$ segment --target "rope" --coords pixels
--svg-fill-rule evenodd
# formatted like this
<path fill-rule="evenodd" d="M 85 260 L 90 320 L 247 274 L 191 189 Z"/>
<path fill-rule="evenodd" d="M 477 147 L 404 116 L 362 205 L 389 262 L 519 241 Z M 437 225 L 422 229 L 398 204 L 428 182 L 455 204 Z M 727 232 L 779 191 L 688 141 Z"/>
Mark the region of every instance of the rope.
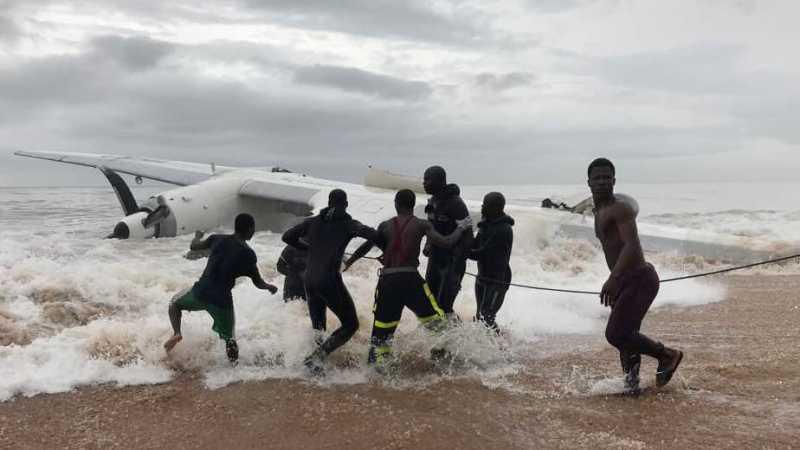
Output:
<path fill-rule="evenodd" d="M 664 283 L 709 276 L 763 265 L 772 264 L 798 258 L 800 258 L 800 254 L 786 256 L 727 268 L 718 270 L 683 276 L 660 280 L 660 283 Z M 534 290 L 538 290 L 554 292 L 598 295 L 601 293 L 596 291 L 576 290 L 545 287 L 525 284 L 504 282 L 500 280 L 483 277 L 470 272 L 465 272 L 466 275 L 470 275 L 478 280 L 487 281 L 512 287 L 516 287 Z M 364 256 L 364 258 L 378 261 L 378 258 L 374 257 Z"/>
<path fill-rule="evenodd" d="M 703 273 L 660 280 L 661 283 L 683 280 L 693 278 L 708 276 L 752 267 L 769 264 L 780 262 L 800 257 L 800 254 L 787 256 L 773 259 L 770 259 L 754 263 L 722 269 L 714 271 Z"/>

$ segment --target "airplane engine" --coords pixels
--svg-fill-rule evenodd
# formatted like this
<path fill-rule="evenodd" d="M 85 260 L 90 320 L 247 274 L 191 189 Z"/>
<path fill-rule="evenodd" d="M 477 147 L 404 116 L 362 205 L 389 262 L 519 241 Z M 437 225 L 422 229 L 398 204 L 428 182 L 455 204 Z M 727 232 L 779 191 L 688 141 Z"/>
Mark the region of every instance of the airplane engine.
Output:
<path fill-rule="evenodd" d="M 154 237 L 156 231 L 154 227 L 146 228 L 143 224 L 149 213 L 147 210 L 143 210 L 127 216 L 117 223 L 112 234 L 108 237 L 112 238 L 125 239 L 144 239 Z"/>
<path fill-rule="evenodd" d="M 111 237 L 126 239 L 140 239 L 152 237 L 172 237 L 193 232 L 197 230 L 209 230 L 230 222 L 240 210 L 239 190 L 241 185 L 241 180 L 221 178 L 217 178 L 195 185 L 186 186 L 161 193 L 153 198 L 138 212 L 128 215 L 117 224 Z"/>

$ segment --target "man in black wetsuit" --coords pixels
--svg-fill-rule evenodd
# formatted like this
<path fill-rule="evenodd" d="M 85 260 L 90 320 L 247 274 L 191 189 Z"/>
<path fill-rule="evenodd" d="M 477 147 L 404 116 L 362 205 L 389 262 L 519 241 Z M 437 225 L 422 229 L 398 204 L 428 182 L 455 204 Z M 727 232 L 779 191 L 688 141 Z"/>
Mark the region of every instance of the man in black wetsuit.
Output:
<path fill-rule="evenodd" d="M 303 250 L 287 245 L 282 252 L 276 266 L 277 271 L 285 276 L 283 291 L 283 299 L 287 302 L 291 300 L 306 300 L 304 277 L 307 263 L 307 251 Z"/>
<path fill-rule="evenodd" d="M 466 269 L 466 259 L 473 240 L 472 228 L 468 228 L 462 235 L 461 239 L 449 250 L 427 241 L 424 252 L 429 258 L 425 279 L 435 295 L 446 315 L 452 319 L 457 319 L 453 311 L 454 301 L 461 287 L 461 282 Z M 425 192 L 431 195 L 425 210 L 429 220 L 440 235 L 450 235 L 457 227 L 456 221 L 464 219 L 470 215 L 465 204 L 460 197 L 460 188 L 454 184 L 447 184 L 446 173 L 441 166 L 432 166 L 425 171 L 423 182 Z"/>
<path fill-rule="evenodd" d="M 416 197 L 413 191 L 406 189 L 397 192 L 395 199 L 396 217 L 380 223 L 374 242 L 368 241 L 361 245 L 345 263 L 345 271 L 357 260 L 367 254 L 375 244 L 383 250 L 383 264 L 375 294 L 374 319 L 368 362 L 375 365 L 378 371 L 387 371 L 391 364 L 391 343 L 395 330 L 399 324 L 404 306 L 411 309 L 423 325 L 430 330 L 437 331 L 442 330 L 444 323 L 444 313 L 439 306 L 436 299 L 418 271 L 421 239 L 425 236 L 433 243 L 443 248 L 449 248 L 459 240 L 464 230 L 471 225 L 469 218 L 459 222 L 458 226 L 452 234 L 446 237 L 437 233 L 430 222 L 418 218 L 413 215 Z"/>
<path fill-rule="evenodd" d="M 255 220 L 248 214 L 239 214 L 235 220 L 235 233 L 231 235 L 212 235 L 202 241 L 202 233 L 197 233 L 190 247 L 192 251 L 210 251 L 208 262 L 202 276 L 191 289 L 185 290 L 175 296 L 169 307 L 169 316 L 174 335 L 163 345 L 167 352 L 171 351 L 177 343 L 182 340 L 181 329 L 182 311 L 206 310 L 213 319 L 212 329 L 226 342 L 226 349 L 229 360 L 234 364 L 238 359 L 238 346 L 234 338 L 234 330 L 235 318 L 231 291 L 234 287 L 236 278 L 243 276 L 249 277 L 257 288 L 267 290 L 274 294 L 278 288 L 263 280 L 256 265 L 257 259 L 255 253 L 246 243 L 255 233 Z"/>
<path fill-rule="evenodd" d="M 682 360 L 684 352 L 666 347 L 662 343 L 655 341 L 640 333 L 640 326 L 659 289 L 659 278 L 653 266 L 645 261 L 638 234 L 636 222 L 639 207 L 632 198 L 614 193 L 615 169 L 611 161 L 599 157 L 588 166 L 588 184 L 591 190 L 595 207 L 595 234 L 600 241 L 611 273 L 602 288 L 600 296 L 602 305 L 612 307 L 605 333 L 607 341 L 619 350 L 622 368 L 625 375 L 625 394 L 639 395 L 639 372 L 642 353 L 658 360 L 656 383 L 659 388 L 668 383 Z"/>
<path fill-rule="evenodd" d="M 481 212 L 483 219 L 478 225 L 478 232 L 469 254 L 469 258 L 477 261 L 478 269 L 478 276 L 475 283 L 475 290 L 477 306 L 476 319 L 483 322 L 487 327 L 499 334 L 499 328 L 495 321 L 496 316 L 503 303 L 512 275 L 509 263 L 513 242 L 513 231 L 514 219 L 504 213 L 505 197 L 500 192 L 491 192 L 484 196 Z"/>
<path fill-rule="evenodd" d="M 326 328 L 326 306 L 340 319 L 341 326 L 322 343 L 318 334 L 318 346 L 303 362 L 313 374 L 323 374 L 323 362 L 326 356 L 347 342 L 357 331 L 359 325 L 354 303 L 342 280 L 340 269 L 344 252 L 350 240 L 357 236 L 371 240 L 375 239 L 375 230 L 352 219 L 346 211 L 348 205 L 346 193 L 338 188 L 330 191 L 328 207 L 324 209 L 316 216 L 307 219 L 284 233 L 283 241 L 291 246 L 308 250 L 308 259 L 305 278 L 308 307 L 313 329 L 321 334 Z M 299 239 L 304 236 L 308 239 L 308 246 Z"/>

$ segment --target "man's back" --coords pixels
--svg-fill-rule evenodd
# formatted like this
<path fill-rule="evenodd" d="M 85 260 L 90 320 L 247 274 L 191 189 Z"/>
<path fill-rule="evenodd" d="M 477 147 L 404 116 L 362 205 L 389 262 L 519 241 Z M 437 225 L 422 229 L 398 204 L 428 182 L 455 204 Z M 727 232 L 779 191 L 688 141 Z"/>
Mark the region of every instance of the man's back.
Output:
<path fill-rule="evenodd" d="M 379 244 L 384 252 L 383 263 L 385 268 L 398 267 L 419 267 L 419 256 L 422 238 L 426 235 L 426 231 L 431 225 L 427 222 L 412 215 L 399 215 L 391 219 L 383 222 L 378 227 Z"/>
<path fill-rule="evenodd" d="M 284 241 L 291 245 L 297 245 L 300 236 L 306 236 L 309 242 L 306 275 L 306 286 L 314 286 L 330 282 L 333 276 L 338 276 L 344 251 L 352 238 L 356 236 L 367 238 L 375 238 L 374 230 L 351 218 L 349 214 L 340 209 L 325 208 L 318 215 L 310 218 L 285 233 Z"/>
<path fill-rule="evenodd" d="M 210 250 L 209 258 L 204 272 L 193 288 L 193 292 L 200 300 L 222 307 L 228 307 L 232 305 L 231 291 L 235 285 L 236 278 L 250 274 L 257 261 L 255 253 L 245 242 L 232 235 L 212 235 L 207 240 Z"/>

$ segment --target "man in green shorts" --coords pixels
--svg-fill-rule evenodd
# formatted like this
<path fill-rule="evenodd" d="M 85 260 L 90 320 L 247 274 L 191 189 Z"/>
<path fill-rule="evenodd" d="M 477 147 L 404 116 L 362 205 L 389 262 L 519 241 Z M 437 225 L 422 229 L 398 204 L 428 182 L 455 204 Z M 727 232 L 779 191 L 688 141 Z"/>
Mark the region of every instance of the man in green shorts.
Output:
<path fill-rule="evenodd" d="M 183 291 L 174 297 L 169 307 L 169 316 L 174 334 L 163 346 L 168 353 L 182 338 L 180 327 L 182 311 L 191 311 L 206 310 L 214 320 L 212 328 L 225 342 L 228 359 L 234 364 L 238 359 L 238 346 L 234 338 L 234 330 L 235 318 L 231 291 L 234 287 L 236 278 L 243 276 L 249 277 L 257 288 L 267 290 L 274 295 L 278 287 L 265 282 L 262 278 L 256 265 L 257 259 L 254 251 L 245 242 L 253 237 L 255 230 L 254 218 L 248 214 L 239 214 L 235 220 L 235 233 L 231 235 L 212 235 L 202 241 L 202 234 L 195 237 L 190 246 L 192 251 L 210 250 L 208 262 L 202 275 L 192 288 Z"/>

